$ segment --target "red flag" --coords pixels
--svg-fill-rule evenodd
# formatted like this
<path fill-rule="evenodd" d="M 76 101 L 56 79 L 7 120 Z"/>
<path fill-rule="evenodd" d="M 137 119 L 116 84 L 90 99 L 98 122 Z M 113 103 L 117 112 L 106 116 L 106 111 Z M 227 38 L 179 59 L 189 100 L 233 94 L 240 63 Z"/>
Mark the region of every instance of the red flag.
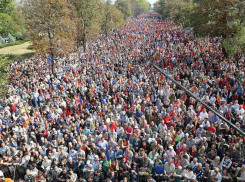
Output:
<path fill-rule="evenodd" d="M 45 132 L 42 136 L 43 137 L 45 137 L 47 134 L 47 130 L 48 132 L 47 128 Z"/>
<path fill-rule="evenodd" d="M 115 129 L 116 131 L 117 128 L 113 120 L 111 118 L 111 126 L 112 130 Z"/>
<path fill-rule="evenodd" d="M 128 159 L 129 151 L 128 151 L 125 157 L 126 162 L 127 164 Z"/>
<path fill-rule="evenodd" d="M 180 153 L 180 147 L 178 145 L 178 157 Z"/>
<path fill-rule="evenodd" d="M 196 125 L 197 127 L 196 123 L 193 129 L 193 139 L 195 137 Z"/>
<path fill-rule="evenodd" d="M 220 100 L 219 93 L 218 91 L 217 98 L 216 99 L 220 106 L 221 101 Z"/>
<path fill-rule="evenodd" d="M 107 133 L 109 131 L 109 127 L 107 122 L 106 121 Z"/>
<path fill-rule="evenodd" d="M 26 114 L 28 118 L 29 120 L 30 118 L 28 111 L 26 107 L 24 107 Z"/>
<path fill-rule="evenodd" d="M 116 103 L 118 103 L 118 100 L 116 94 L 114 94 L 114 98 Z"/>
<path fill-rule="evenodd" d="M 145 128 L 145 123 L 144 119 L 142 120 L 143 128 Z"/>
<path fill-rule="evenodd" d="M 226 85 L 227 90 L 229 90 L 230 89 L 227 77 L 226 75 L 225 87 Z"/>
<path fill-rule="evenodd" d="M 164 75 L 161 75 L 161 81 L 163 81 L 164 77 Z"/>
<path fill-rule="evenodd" d="M 176 136 L 175 134 L 172 140 L 172 145 L 174 145 L 175 144 L 175 140 Z"/>

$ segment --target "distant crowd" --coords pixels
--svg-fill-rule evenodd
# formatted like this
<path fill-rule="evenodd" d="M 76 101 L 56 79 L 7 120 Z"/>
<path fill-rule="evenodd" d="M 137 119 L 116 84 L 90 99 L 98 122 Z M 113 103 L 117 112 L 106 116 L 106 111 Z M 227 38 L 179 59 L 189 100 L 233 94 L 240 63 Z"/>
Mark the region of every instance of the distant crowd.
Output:
<path fill-rule="evenodd" d="M 244 136 L 174 84 L 162 74 L 152 67 L 151 63 L 155 63 L 165 72 L 244 132 L 245 100 L 244 58 L 239 54 L 234 58 L 225 58 L 220 44 L 221 38 L 211 38 L 200 40 L 181 26 L 167 20 L 152 18 L 131 19 L 127 24 L 88 45 L 86 51 L 78 47 L 79 54 L 61 55 L 53 60 L 45 54 L 27 59 L 17 61 L 8 66 L 10 74 L 6 88 L 8 94 L 0 100 L 0 180 L 35 182 L 118 182 L 135 181 L 159 182 L 163 181 L 182 182 L 186 181 L 197 182 L 245 182 Z M 52 64 L 54 64 L 55 75 L 52 74 Z"/>

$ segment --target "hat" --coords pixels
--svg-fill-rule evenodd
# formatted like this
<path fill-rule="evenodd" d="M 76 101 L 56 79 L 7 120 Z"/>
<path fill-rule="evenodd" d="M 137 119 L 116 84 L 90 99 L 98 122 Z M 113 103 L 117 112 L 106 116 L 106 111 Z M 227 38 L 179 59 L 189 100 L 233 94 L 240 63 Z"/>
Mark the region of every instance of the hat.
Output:
<path fill-rule="evenodd" d="M 162 162 L 159 162 L 158 165 L 162 165 Z"/>
<path fill-rule="evenodd" d="M 90 163 L 89 159 L 86 164 L 89 165 L 87 164 L 91 164 Z"/>
<path fill-rule="evenodd" d="M 185 149 L 182 150 L 185 152 L 187 152 L 187 150 Z"/>
<path fill-rule="evenodd" d="M 198 126 L 201 128 L 204 126 L 202 125 Z"/>
<path fill-rule="evenodd" d="M 225 142 L 227 141 L 223 138 L 222 137 L 221 142 Z"/>
<path fill-rule="evenodd" d="M 206 158 L 204 157 L 201 158 L 206 161 Z"/>
<path fill-rule="evenodd" d="M 172 145 L 171 147 L 170 145 L 169 149 L 173 149 Z"/>
<path fill-rule="evenodd" d="M 151 159 L 150 164 L 154 164 L 154 160 L 153 162 Z"/>

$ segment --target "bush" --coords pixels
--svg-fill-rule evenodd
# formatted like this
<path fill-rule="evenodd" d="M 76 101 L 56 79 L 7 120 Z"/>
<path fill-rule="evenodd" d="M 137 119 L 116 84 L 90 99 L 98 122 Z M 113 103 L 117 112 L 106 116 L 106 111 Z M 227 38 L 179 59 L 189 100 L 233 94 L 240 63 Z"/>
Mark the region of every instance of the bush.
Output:
<path fill-rule="evenodd" d="M 3 44 L 1 45 L 0 43 L 0 48 L 9 47 L 10 46 L 19 45 L 24 43 L 30 40 L 25 40 L 27 39 L 23 40 L 19 40 L 11 43 Z"/>
<path fill-rule="evenodd" d="M 29 45 L 27 48 L 28 50 L 32 50 L 33 49 L 33 45 Z"/>
<path fill-rule="evenodd" d="M 17 40 L 23 40 L 23 36 L 21 32 L 18 32 L 17 35 Z"/>
<path fill-rule="evenodd" d="M 8 37 L 8 42 L 10 43 L 15 42 L 15 40 L 13 36 L 9 33 L 7 39 Z"/>
<path fill-rule="evenodd" d="M 5 44 L 5 40 L 0 36 L 0 45 Z"/>

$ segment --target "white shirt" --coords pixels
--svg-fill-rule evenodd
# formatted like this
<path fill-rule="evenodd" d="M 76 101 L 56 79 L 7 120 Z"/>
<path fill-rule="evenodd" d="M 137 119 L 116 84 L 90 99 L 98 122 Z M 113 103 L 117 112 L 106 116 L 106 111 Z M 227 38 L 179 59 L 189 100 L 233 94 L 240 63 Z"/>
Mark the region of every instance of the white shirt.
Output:
<path fill-rule="evenodd" d="M 99 144 L 99 145 L 102 149 L 106 150 L 106 145 L 107 147 L 108 143 L 106 140 L 104 142 L 100 141 Z"/>
<path fill-rule="evenodd" d="M 205 113 L 203 112 L 200 113 L 201 121 L 203 121 L 205 117 L 208 117 L 208 113 L 206 111 Z"/>
<path fill-rule="evenodd" d="M 216 178 L 218 182 L 221 182 L 222 180 L 222 176 L 218 171 L 218 174 L 213 178 Z M 214 170 L 211 170 L 211 176 L 215 173 Z"/>
<path fill-rule="evenodd" d="M 210 122 L 208 120 L 205 124 L 205 121 L 203 121 L 202 124 L 205 129 L 206 126 L 206 128 L 210 126 Z"/>

